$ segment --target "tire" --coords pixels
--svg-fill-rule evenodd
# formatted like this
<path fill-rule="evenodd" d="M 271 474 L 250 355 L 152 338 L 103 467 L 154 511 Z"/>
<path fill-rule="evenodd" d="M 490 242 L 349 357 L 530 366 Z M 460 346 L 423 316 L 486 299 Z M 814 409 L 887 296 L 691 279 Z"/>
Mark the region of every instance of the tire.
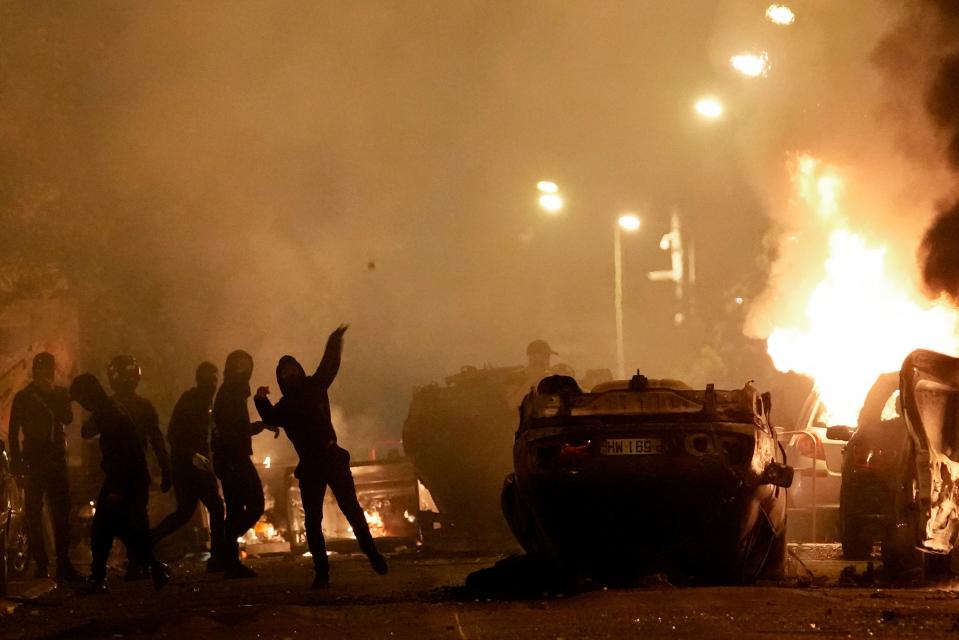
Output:
<path fill-rule="evenodd" d="M 911 444 L 904 457 L 905 463 L 901 472 L 901 479 L 895 495 L 891 521 L 882 542 L 882 557 L 884 570 L 890 579 L 902 579 L 921 572 L 924 564 L 923 553 L 916 547 L 919 540 L 919 511 L 916 499 L 917 481 L 914 453 Z"/>
<path fill-rule="evenodd" d="M 868 560 L 871 556 L 873 544 L 872 538 L 868 532 L 855 527 L 853 519 L 845 515 L 841 511 L 840 515 L 841 529 L 841 542 L 844 558 L 850 560 Z"/>
<path fill-rule="evenodd" d="M 760 575 L 760 579 L 777 580 L 781 579 L 785 576 L 787 553 L 787 545 L 785 528 L 779 535 L 775 536 L 770 547 L 766 560 Z"/>

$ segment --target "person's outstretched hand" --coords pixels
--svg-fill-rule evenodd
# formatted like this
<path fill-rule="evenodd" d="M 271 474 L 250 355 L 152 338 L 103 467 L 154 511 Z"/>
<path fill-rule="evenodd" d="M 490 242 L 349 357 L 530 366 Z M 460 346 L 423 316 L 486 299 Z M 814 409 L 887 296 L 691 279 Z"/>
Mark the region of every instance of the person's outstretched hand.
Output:
<path fill-rule="evenodd" d="M 266 398 L 270 393 L 270 389 L 267 385 L 258 387 L 256 392 L 255 397 L 260 398 Z"/>
<path fill-rule="evenodd" d="M 342 324 L 336 329 L 331 333 L 331 338 L 342 338 L 343 334 L 346 332 L 349 327 L 349 324 L 345 323 Z"/>

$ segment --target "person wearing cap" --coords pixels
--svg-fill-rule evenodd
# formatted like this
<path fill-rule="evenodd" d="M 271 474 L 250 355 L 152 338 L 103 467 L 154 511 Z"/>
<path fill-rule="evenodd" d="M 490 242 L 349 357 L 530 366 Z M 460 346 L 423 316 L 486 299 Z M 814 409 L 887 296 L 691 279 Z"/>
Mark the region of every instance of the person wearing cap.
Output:
<path fill-rule="evenodd" d="M 550 373 L 550 363 L 552 355 L 558 355 L 545 340 L 538 339 L 529 343 L 526 350 L 526 354 L 528 359 L 526 370 L 528 380 L 534 385 L 541 379 Z"/>
<path fill-rule="evenodd" d="M 65 388 L 54 384 L 55 358 L 51 353 L 43 352 L 34 356 L 32 364 L 32 382 L 14 396 L 10 414 L 9 431 L 11 462 L 15 474 L 24 477 L 25 509 L 29 553 L 36 566 L 36 577 L 48 577 L 48 556 L 44 541 L 42 513 L 45 498 L 53 526 L 56 559 L 56 578 L 58 583 L 81 579 L 69 559 L 69 517 L 71 507 L 67 471 L 64 426 L 72 422 L 73 418 L 69 395 Z M 20 441 L 21 431 L 23 435 L 22 450 Z"/>

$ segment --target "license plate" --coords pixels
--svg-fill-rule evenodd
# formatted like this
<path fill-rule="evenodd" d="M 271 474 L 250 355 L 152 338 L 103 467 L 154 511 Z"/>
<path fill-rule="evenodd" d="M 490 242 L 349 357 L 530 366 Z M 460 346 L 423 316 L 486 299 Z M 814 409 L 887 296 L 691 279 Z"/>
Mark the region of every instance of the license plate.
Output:
<path fill-rule="evenodd" d="M 664 453 L 664 447 L 662 439 L 656 438 L 619 438 L 615 439 L 607 439 L 602 442 L 600 452 L 604 455 L 651 455 Z"/>

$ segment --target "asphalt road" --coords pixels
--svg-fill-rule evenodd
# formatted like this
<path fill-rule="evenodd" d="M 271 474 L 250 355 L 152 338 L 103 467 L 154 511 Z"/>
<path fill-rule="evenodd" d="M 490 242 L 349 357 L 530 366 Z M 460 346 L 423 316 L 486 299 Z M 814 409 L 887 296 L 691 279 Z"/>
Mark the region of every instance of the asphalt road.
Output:
<path fill-rule="evenodd" d="M 710 638 L 753 638 L 832 637 L 959 638 L 959 585 L 900 589 L 840 585 L 839 572 L 846 564 L 825 548 L 806 548 L 798 552 L 806 567 L 797 563 L 792 577 L 780 584 L 745 587 L 676 587 L 656 578 L 629 589 L 597 589 L 580 593 L 533 594 L 524 598 L 502 599 L 469 592 L 461 588 L 468 573 L 492 565 L 496 558 L 454 554 L 439 556 L 416 552 L 391 557 L 391 573 L 385 577 L 375 576 L 361 556 L 333 556 L 333 586 L 329 591 L 308 591 L 312 568 L 308 558 L 275 557 L 253 560 L 259 578 L 232 582 L 203 572 L 201 563 L 188 561 L 174 565 L 175 579 L 166 589 L 156 593 L 149 582 L 126 583 L 114 577 L 109 595 L 79 595 L 42 581 L 13 585 L 22 597 L 0 602 L 0 636 L 5 640 L 28 638 L 193 638 L 238 640 L 248 638 L 448 638 L 452 640 L 491 638 Z M 860 562 L 855 579 L 864 584 L 871 583 Z"/>

